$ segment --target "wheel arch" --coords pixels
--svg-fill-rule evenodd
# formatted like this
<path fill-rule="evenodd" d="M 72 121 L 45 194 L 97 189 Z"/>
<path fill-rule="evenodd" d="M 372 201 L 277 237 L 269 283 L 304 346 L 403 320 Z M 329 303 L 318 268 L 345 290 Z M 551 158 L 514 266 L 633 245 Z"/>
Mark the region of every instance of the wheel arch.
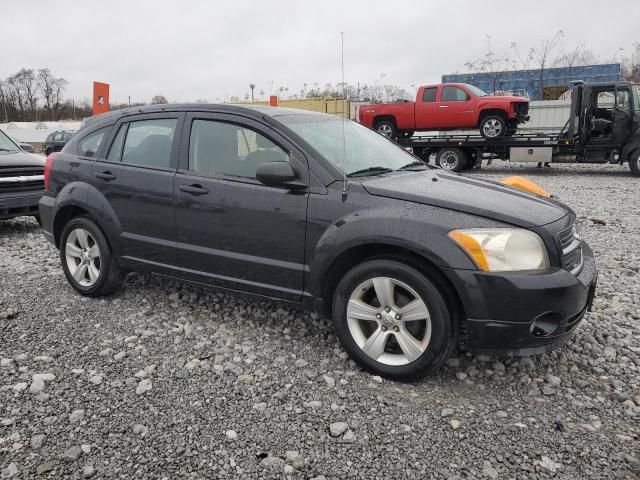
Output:
<path fill-rule="evenodd" d="M 505 124 L 508 120 L 508 116 L 506 112 L 502 109 L 498 108 L 493 108 L 489 107 L 479 111 L 478 118 L 477 127 L 481 127 L 480 126 L 482 122 L 487 116 L 494 115 L 498 115 L 504 118 Z"/>
<path fill-rule="evenodd" d="M 384 121 L 389 121 L 393 123 L 397 130 L 397 121 L 395 116 L 394 115 L 386 114 L 382 114 L 380 115 L 376 115 L 373 119 L 373 129 L 377 128 L 378 124 Z"/>
<path fill-rule="evenodd" d="M 112 248 L 119 250 L 119 237 L 122 230 L 119 220 L 110 204 L 96 188 L 86 183 L 76 182 L 67 185 L 58 193 L 53 221 L 53 232 L 55 245 L 59 248 L 60 237 L 66 223 L 78 215 L 88 215 L 102 231 Z"/>
<path fill-rule="evenodd" d="M 376 243 L 366 243 L 353 246 L 345 250 L 336 256 L 324 273 L 320 281 L 320 285 L 322 289 L 322 313 L 326 316 L 331 316 L 335 291 L 340 280 L 350 269 L 365 261 L 384 258 L 399 261 L 417 269 L 421 273 L 431 280 L 443 296 L 455 319 L 459 328 L 464 318 L 464 309 L 462 301 L 454 285 L 438 266 L 431 260 L 407 247 L 378 242 Z"/>

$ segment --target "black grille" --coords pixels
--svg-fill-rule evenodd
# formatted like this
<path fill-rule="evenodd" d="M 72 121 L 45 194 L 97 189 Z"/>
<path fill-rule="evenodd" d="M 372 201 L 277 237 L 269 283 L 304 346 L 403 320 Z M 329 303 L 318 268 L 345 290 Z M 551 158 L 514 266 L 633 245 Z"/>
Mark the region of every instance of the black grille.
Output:
<path fill-rule="evenodd" d="M 575 225 L 571 225 L 571 226 L 559 232 L 558 237 L 562 252 L 562 258 L 563 268 L 572 272 L 573 273 L 578 273 L 582 265 L 582 243 L 576 229 Z"/>
<path fill-rule="evenodd" d="M 6 168 L 0 168 L 0 192 L 18 192 L 38 190 L 44 189 L 43 168 L 33 167 L 10 167 Z M 35 179 L 31 179 L 28 177 L 38 177 L 38 176 L 42 178 Z M 15 177 L 15 180 L 7 181 L 7 180 Z"/>
<path fill-rule="evenodd" d="M 518 102 L 516 103 L 515 104 L 515 113 L 519 116 L 526 116 L 528 113 L 529 107 L 529 103 L 527 102 Z"/>

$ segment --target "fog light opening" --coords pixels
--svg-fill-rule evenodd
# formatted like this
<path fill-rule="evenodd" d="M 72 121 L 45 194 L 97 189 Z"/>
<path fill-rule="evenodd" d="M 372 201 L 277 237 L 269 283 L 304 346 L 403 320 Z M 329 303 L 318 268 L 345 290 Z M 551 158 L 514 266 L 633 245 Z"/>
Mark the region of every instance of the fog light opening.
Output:
<path fill-rule="evenodd" d="M 553 335 L 558 329 L 562 320 L 562 315 L 558 312 L 547 312 L 537 317 L 531 324 L 530 333 L 536 337 L 547 337 Z"/>

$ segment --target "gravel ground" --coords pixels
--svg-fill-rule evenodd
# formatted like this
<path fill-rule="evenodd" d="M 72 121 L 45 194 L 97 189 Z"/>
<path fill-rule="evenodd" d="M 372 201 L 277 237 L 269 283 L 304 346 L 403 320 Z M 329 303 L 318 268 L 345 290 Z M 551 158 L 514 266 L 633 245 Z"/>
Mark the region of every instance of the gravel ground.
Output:
<path fill-rule="evenodd" d="M 551 354 L 521 360 L 459 355 L 437 375 L 414 384 L 394 383 L 362 372 L 346 357 L 333 334 L 330 322 L 283 306 L 226 295 L 141 275 L 129 275 L 125 289 L 107 300 L 84 299 L 73 291 L 64 278 L 55 249 L 42 238 L 34 220 L 20 219 L 0 223 L 0 478 L 327 478 L 567 479 L 636 478 L 640 476 L 639 426 L 640 412 L 640 257 L 637 240 L 640 233 L 640 179 L 632 178 L 627 169 L 613 166 L 557 166 L 545 170 L 498 165 L 471 174 L 496 179 L 508 173 L 523 173 L 570 204 L 578 213 L 582 234 L 595 250 L 601 274 L 594 312 L 588 315 L 567 347 Z"/>

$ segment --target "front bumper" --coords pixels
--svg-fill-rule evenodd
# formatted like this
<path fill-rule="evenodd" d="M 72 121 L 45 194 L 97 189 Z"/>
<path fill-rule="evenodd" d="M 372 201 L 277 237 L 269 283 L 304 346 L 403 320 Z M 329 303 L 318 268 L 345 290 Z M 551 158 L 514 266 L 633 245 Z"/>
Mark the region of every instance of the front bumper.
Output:
<path fill-rule="evenodd" d="M 583 268 L 576 276 L 563 269 L 553 268 L 544 272 L 491 273 L 467 270 L 446 270 L 445 272 L 459 292 L 465 310 L 466 320 L 464 324 L 463 341 L 465 347 L 475 353 L 498 353 L 522 356 L 546 352 L 566 342 L 576 327 L 590 308 L 594 297 L 597 280 L 597 271 L 592 250 L 583 242 Z"/>
<path fill-rule="evenodd" d="M 38 203 L 44 192 L 40 189 L 35 191 L 19 192 L 14 193 L 10 192 L 0 195 L 0 220 L 8 219 L 21 216 L 33 216 L 38 215 Z"/>

